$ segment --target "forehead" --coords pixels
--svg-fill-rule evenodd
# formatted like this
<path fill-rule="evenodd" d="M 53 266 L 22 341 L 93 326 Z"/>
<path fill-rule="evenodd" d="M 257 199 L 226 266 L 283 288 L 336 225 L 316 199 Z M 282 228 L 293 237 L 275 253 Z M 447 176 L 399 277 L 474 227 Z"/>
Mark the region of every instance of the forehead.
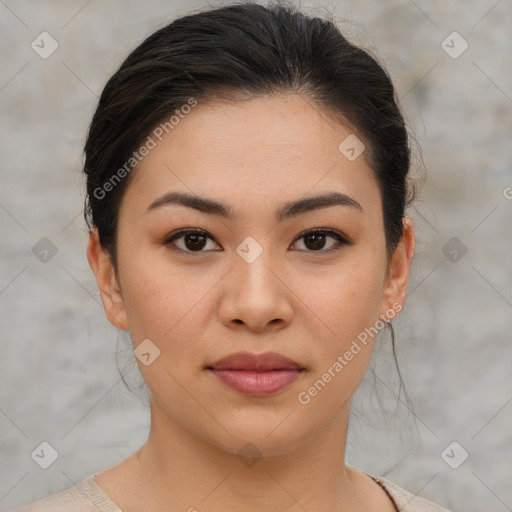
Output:
<path fill-rule="evenodd" d="M 357 197 L 359 202 L 368 202 L 371 208 L 379 201 L 378 187 L 373 172 L 366 163 L 362 155 L 354 160 L 348 159 L 340 149 L 340 144 L 354 135 L 350 129 L 329 117 L 310 99 L 298 94 L 283 94 L 255 98 L 234 103 L 216 100 L 198 104 L 158 140 L 154 137 L 156 144 L 137 166 L 123 200 L 148 205 L 159 195 L 170 190 L 177 190 L 210 197 L 222 198 L 242 206 L 246 203 L 260 205 L 298 198 L 307 194 L 335 190 Z"/>

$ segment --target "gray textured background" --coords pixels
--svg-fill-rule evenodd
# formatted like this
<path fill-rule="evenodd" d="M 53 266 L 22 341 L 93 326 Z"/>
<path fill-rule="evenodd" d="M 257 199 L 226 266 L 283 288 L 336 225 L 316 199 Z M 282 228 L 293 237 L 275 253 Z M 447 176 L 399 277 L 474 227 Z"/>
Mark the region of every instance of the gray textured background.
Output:
<path fill-rule="evenodd" d="M 395 324 L 400 367 L 414 405 L 414 414 L 402 403 L 395 416 L 396 385 L 385 338 L 374 362 L 378 377 L 376 386 L 384 402 L 385 413 L 368 411 L 371 378 L 361 386 L 349 439 L 348 462 L 370 472 L 381 473 L 410 490 L 456 511 L 512 511 L 512 348 L 510 343 L 512 324 L 512 198 L 512 118 L 512 1 L 341 1 L 301 3 L 303 9 L 320 14 L 333 11 L 341 29 L 355 42 L 374 49 L 392 74 L 408 121 L 422 149 L 427 178 L 420 199 L 411 213 L 416 222 L 418 246 L 406 308 Z M 85 192 L 79 166 L 86 129 L 101 89 L 127 53 L 151 32 L 177 16 L 205 7 L 203 2 L 94 0 L 37 2 L 0 0 L 0 25 L 2 56 L 0 83 L 1 133 L 1 172 L 0 207 L 2 270 L 0 277 L 2 323 L 0 411 L 0 509 L 7 510 L 68 486 L 129 456 L 146 440 L 149 424 L 148 409 L 123 384 L 116 366 L 116 345 L 122 368 L 134 368 L 125 341 L 106 320 L 85 254 L 87 235 L 81 212 Z M 30 454 L 44 440 L 58 450 L 58 459 L 45 471 L 35 463 Z M 54 54 L 43 60 L 30 46 L 43 30 L 49 32 L 59 45 Z M 458 469 L 451 469 L 440 453 L 455 440 L 470 454 Z M 470 45 L 457 59 L 449 56 L 441 42 L 456 30 Z M 41 261 L 31 249 L 46 236 L 58 250 L 48 261 Z M 130 372 L 130 386 L 138 383 L 135 372 Z M 461 42 L 446 40 L 458 52 Z M 451 459 L 457 461 L 462 448 L 456 448 Z"/>

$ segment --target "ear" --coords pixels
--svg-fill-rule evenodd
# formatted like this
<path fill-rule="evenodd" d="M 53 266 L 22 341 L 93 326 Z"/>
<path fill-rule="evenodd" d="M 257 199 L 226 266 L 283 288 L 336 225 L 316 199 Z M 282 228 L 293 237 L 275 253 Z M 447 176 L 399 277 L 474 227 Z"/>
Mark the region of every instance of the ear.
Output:
<path fill-rule="evenodd" d="M 97 227 L 93 227 L 90 232 L 89 240 L 87 250 L 87 257 L 91 268 L 95 276 L 100 293 L 106 316 L 112 325 L 122 330 L 129 330 L 125 307 L 115 270 L 110 257 L 100 244 Z"/>
<path fill-rule="evenodd" d="M 382 319 L 385 316 L 386 311 L 392 310 L 395 316 L 403 307 L 405 300 L 409 278 L 411 265 L 415 249 L 414 227 L 412 220 L 408 217 L 403 218 L 403 235 L 401 240 L 394 252 L 389 263 L 386 281 L 383 293 L 384 295 L 380 315 Z"/>

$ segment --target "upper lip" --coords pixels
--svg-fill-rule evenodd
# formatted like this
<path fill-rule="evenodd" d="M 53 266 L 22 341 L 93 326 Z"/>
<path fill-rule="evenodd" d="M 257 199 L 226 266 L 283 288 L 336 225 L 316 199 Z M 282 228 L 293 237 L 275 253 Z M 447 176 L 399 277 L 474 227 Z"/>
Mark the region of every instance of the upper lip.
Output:
<path fill-rule="evenodd" d="M 272 352 L 267 352 L 259 354 L 255 354 L 247 352 L 237 352 L 229 355 L 221 359 L 206 368 L 220 370 L 250 370 L 257 371 L 286 370 L 301 370 L 305 368 L 297 362 L 278 353 Z"/>

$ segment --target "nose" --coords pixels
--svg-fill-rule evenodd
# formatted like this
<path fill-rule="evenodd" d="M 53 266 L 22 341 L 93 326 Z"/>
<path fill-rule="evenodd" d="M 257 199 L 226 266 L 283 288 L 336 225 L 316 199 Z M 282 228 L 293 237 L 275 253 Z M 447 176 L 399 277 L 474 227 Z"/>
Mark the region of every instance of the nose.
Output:
<path fill-rule="evenodd" d="M 289 324 L 293 316 L 293 310 L 291 302 L 293 295 L 289 287 L 285 284 L 283 273 L 275 261 L 271 262 L 265 251 L 255 260 L 249 263 L 235 253 L 234 265 L 223 284 L 224 288 L 219 313 L 222 323 L 231 328 L 236 327 L 240 328 L 244 325 L 249 329 L 256 332 L 267 330 L 279 330 Z"/>

